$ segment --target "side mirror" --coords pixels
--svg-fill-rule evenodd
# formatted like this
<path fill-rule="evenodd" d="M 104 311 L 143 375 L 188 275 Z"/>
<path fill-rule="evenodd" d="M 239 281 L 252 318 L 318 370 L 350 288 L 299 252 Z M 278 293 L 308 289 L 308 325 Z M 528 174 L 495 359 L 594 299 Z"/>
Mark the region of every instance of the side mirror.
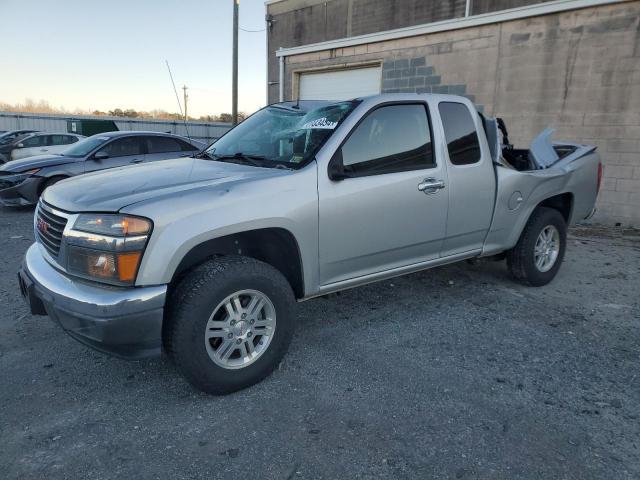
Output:
<path fill-rule="evenodd" d="M 109 154 L 106 151 L 102 150 L 94 154 L 94 159 L 97 160 L 101 160 L 109 158 Z"/>
<path fill-rule="evenodd" d="M 16 148 L 24 148 L 24 144 L 22 143 L 18 143 L 16 146 Z"/>
<path fill-rule="evenodd" d="M 342 155 L 342 151 L 340 147 L 334 154 L 329 163 L 328 170 L 328 176 L 330 180 L 335 181 L 340 181 L 344 179 L 349 178 L 349 176 L 344 170 Z"/>

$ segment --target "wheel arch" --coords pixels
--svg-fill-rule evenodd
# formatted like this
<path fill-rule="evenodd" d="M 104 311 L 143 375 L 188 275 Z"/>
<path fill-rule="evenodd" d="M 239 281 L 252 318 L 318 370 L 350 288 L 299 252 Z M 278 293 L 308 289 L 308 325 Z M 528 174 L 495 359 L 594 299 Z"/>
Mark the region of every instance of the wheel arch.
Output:
<path fill-rule="evenodd" d="M 529 222 L 534 212 L 541 207 L 545 207 L 554 209 L 560 212 L 568 226 L 570 224 L 573 210 L 573 193 L 569 192 L 565 192 L 547 197 L 541 200 L 531 208 L 525 219 L 519 227 L 517 231 L 517 235 L 512 239 L 511 246 L 515 245 L 522 234 L 526 226 Z"/>
<path fill-rule="evenodd" d="M 196 266 L 216 256 L 233 255 L 243 255 L 266 263 L 277 269 L 287 279 L 297 299 L 305 297 L 305 290 L 302 257 L 298 243 L 295 237 L 289 230 L 279 227 L 269 227 L 238 232 L 207 240 L 194 246 L 183 256 L 173 274 L 170 284 L 170 288 L 176 284 L 184 274 Z"/>
<path fill-rule="evenodd" d="M 574 195 L 570 192 L 565 192 L 547 198 L 538 203 L 534 209 L 541 207 L 545 207 L 552 208 L 559 211 L 563 216 L 568 226 L 571 222 L 573 213 L 574 201 Z"/>

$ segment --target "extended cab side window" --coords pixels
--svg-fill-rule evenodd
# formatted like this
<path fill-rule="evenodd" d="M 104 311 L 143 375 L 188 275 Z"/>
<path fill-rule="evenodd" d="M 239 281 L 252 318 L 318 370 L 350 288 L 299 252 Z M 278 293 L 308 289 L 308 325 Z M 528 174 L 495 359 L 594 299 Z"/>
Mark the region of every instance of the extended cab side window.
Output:
<path fill-rule="evenodd" d="M 345 173 L 355 176 L 371 175 L 430 168 L 435 166 L 432 145 L 432 137 L 425 104 L 402 104 L 385 106 L 375 109 L 355 128 L 342 147 L 342 161 Z"/>
<path fill-rule="evenodd" d="M 450 160 L 453 165 L 467 165 L 475 163 L 479 161 L 481 157 L 480 147 L 475 125 L 470 112 L 465 104 L 454 102 L 443 102 L 439 104 L 439 110 L 444 130 Z"/>

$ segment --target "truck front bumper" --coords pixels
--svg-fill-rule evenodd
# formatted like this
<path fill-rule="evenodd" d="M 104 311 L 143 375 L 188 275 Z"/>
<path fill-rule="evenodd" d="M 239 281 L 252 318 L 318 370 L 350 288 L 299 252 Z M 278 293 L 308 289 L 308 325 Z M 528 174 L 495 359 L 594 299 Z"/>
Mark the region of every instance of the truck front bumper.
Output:
<path fill-rule="evenodd" d="M 166 285 L 146 287 L 133 287 L 127 288 L 104 286 L 70 278 L 52 267 L 41 254 L 38 245 L 34 244 L 28 250 L 18 273 L 20 288 L 34 315 L 48 315 L 70 335 L 79 341 L 98 350 L 123 358 L 136 359 L 158 355 L 161 351 L 162 341 L 162 325 L 165 300 L 167 289 Z"/>

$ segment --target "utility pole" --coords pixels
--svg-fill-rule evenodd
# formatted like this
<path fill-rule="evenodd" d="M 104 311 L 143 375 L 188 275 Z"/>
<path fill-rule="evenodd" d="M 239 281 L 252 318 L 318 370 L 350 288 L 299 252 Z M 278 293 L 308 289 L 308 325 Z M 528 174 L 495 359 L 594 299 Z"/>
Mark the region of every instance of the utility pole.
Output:
<path fill-rule="evenodd" d="M 235 126 L 238 122 L 238 107 L 237 109 L 238 101 L 238 27 L 239 5 L 239 0 L 233 0 L 233 41 L 232 64 L 232 124 Z"/>
<path fill-rule="evenodd" d="M 184 108 L 184 121 L 186 122 L 188 118 L 187 111 L 187 106 L 188 98 L 187 91 L 188 87 L 185 85 L 183 85 L 182 90 L 183 88 Z"/>

